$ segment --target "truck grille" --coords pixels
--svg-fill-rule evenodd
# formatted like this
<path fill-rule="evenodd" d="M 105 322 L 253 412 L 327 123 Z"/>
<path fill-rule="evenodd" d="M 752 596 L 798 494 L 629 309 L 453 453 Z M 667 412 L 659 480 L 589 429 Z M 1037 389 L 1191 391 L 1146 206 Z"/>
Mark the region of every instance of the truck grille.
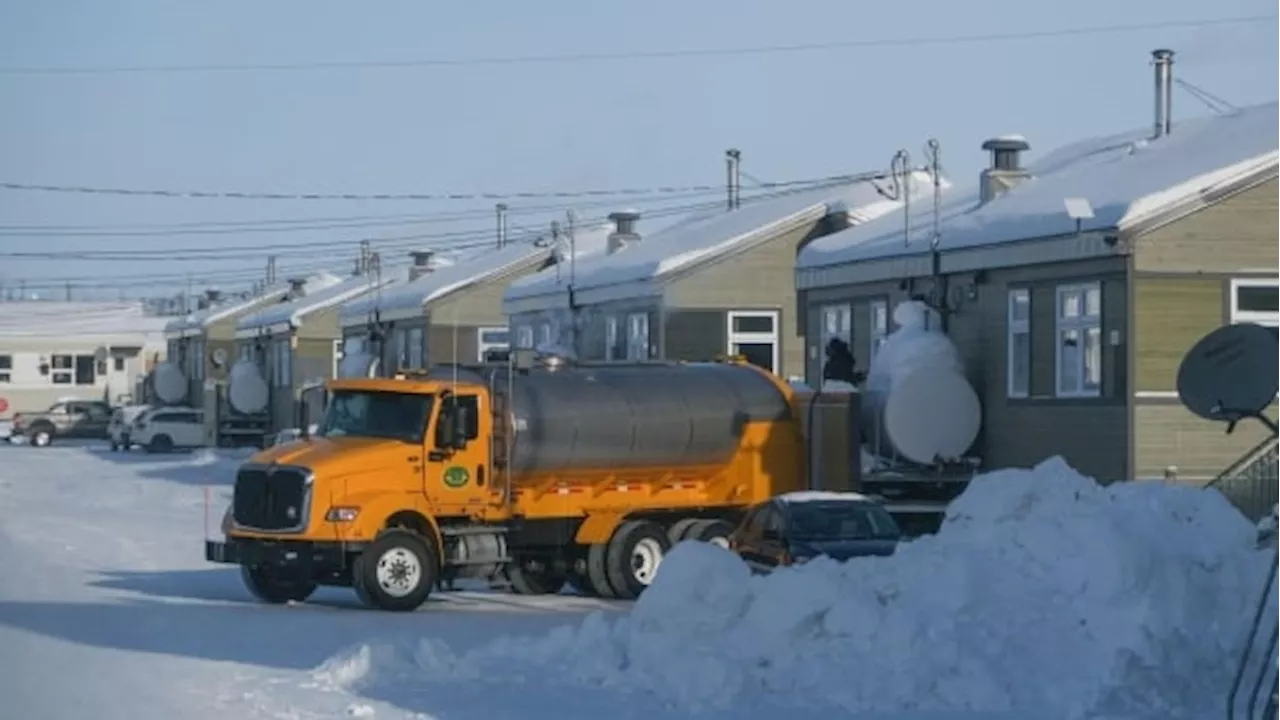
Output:
<path fill-rule="evenodd" d="M 305 471 L 299 468 L 277 467 L 268 472 L 267 468 L 255 467 L 240 468 L 236 478 L 233 500 L 233 518 L 236 524 L 246 528 L 271 531 L 294 531 L 304 527 L 307 519 L 307 477 Z"/>

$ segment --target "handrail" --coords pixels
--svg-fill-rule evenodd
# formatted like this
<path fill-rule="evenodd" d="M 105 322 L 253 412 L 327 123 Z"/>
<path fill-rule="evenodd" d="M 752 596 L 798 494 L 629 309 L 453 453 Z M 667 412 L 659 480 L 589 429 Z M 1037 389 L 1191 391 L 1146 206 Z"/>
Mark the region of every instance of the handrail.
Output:
<path fill-rule="evenodd" d="M 1213 488 L 1224 482 L 1240 475 L 1242 471 L 1265 456 L 1280 443 L 1280 439 L 1276 436 L 1268 436 L 1242 455 L 1205 486 L 1207 488 Z"/>
<path fill-rule="evenodd" d="M 1272 559 L 1267 579 L 1263 587 L 1240 660 L 1234 676 L 1227 702 L 1227 720 L 1234 720 L 1238 717 L 1236 711 L 1240 690 L 1260 631 L 1265 609 L 1272 592 L 1272 587 L 1276 582 L 1278 565 L 1280 567 L 1280 548 Z M 1265 654 L 1258 677 L 1254 683 L 1249 699 L 1247 718 L 1253 719 L 1255 707 L 1259 699 L 1260 691 L 1271 667 L 1271 654 L 1276 645 L 1280 626 L 1270 632 L 1270 639 L 1265 648 Z M 1276 680 L 1270 685 L 1274 693 Z M 1270 693 L 1267 698 L 1270 703 Z"/>

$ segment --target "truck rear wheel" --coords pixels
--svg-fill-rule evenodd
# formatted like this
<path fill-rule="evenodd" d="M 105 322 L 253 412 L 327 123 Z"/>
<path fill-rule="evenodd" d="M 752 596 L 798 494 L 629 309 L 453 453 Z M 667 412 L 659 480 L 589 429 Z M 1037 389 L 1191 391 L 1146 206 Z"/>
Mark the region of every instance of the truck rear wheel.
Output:
<path fill-rule="evenodd" d="M 282 575 L 274 568 L 262 566 L 246 566 L 241 566 L 242 579 L 246 587 L 254 597 L 263 602 L 271 604 L 281 604 L 289 602 L 302 602 L 309 598 L 317 588 L 317 584 L 303 577 L 290 577 Z"/>
<path fill-rule="evenodd" d="M 531 568 L 526 563 L 514 562 L 505 570 L 506 577 L 513 592 L 522 595 L 547 595 L 559 593 L 566 583 L 566 578 L 562 575 L 556 573 L 550 568 L 537 569 Z"/>
<path fill-rule="evenodd" d="M 587 570 L 586 579 L 595 596 L 606 599 L 610 599 L 618 597 L 609 580 L 607 550 L 608 546 L 604 544 L 594 544 L 588 547 L 587 556 Z"/>
<path fill-rule="evenodd" d="M 714 519 L 699 520 L 685 535 L 683 539 L 706 542 L 728 550 L 728 538 L 735 528 L 726 521 Z"/>
<path fill-rule="evenodd" d="M 663 558 L 671 546 L 667 533 L 660 524 L 646 520 L 632 520 L 621 525 L 608 543 L 606 561 L 609 583 L 618 598 L 633 599 L 639 596 L 653 581 Z"/>
<path fill-rule="evenodd" d="M 686 539 L 693 528 L 703 521 L 697 518 L 684 518 L 675 522 L 668 530 L 669 543 L 673 546 Z"/>
<path fill-rule="evenodd" d="M 360 600 L 368 606 L 384 610 L 401 612 L 414 610 L 425 602 L 439 579 L 438 558 L 430 541 L 413 532 L 398 528 L 385 531 L 369 544 L 353 564 L 353 587 Z"/>

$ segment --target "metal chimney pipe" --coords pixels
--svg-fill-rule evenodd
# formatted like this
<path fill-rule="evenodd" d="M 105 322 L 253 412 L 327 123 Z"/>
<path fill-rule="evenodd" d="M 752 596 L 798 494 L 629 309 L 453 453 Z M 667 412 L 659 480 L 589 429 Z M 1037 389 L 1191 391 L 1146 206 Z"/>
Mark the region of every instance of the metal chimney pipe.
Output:
<path fill-rule="evenodd" d="M 727 206 L 730 211 L 740 206 L 740 162 L 741 154 L 739 150 L 730 148 L 726 152 L 727 184 Z"/>
<path fill-rule="evenodd" d="M 1152 52 L 1155 70 L 1155 100 L 1154 137 L 1158 138 L 1170 133 L 1171 129 L 1172 107 L 1172 86 L 1173 82 L 1172 69 L 1174 51 L 1167 49 L 1157 49 Z"/>
<path fill-rule="evenodd" d="M 508 230 L 508 219 L 507 221 L 508 206 L 504 203 L 498 203 L 495 207 L 496 211 L 497 231 L 497 247 L 502 248 L 507 244 Z"/>

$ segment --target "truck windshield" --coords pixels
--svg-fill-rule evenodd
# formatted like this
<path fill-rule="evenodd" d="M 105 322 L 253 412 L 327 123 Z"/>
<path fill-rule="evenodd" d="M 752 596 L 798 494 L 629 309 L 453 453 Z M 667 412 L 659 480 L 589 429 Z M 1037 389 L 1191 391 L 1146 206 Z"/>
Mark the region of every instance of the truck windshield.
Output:
<path fill-rule="evenodd" d="M 411 443 L 421 443 L 431 411 L 433 399 L 432 395 L 373 391 L 358 391 L 341 390 L 334 392 L 329 402 L 319 434 L 328 437 L 340 437 L 349 436 L 393 439 Z"/>
<path fill-rule="evenodd" d="M 896 539 L 901 534 L 891 515 L 880 506 L 870 503 L 841 501 L 837 502 L 806 502 L 793 505 L 790 512 L 791 532 L 796 539 L 810 540 Z"/>

